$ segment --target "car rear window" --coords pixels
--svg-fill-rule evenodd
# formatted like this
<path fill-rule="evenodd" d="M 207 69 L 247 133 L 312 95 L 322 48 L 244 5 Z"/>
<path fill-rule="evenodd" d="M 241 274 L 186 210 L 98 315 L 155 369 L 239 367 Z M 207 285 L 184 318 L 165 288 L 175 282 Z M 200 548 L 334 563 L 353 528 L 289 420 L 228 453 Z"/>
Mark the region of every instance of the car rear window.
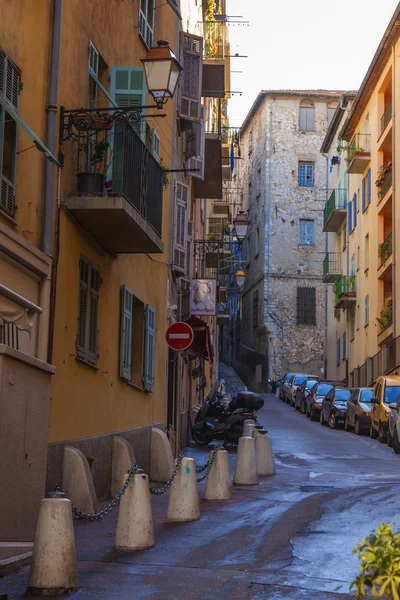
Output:
<path fill-rule="evenodd" d="M 332 385 L 326 384 L 320 384 L 317 389 L 316 392 L 317 395 L 326 395 L 333 387 Z"/>
<path fill-rule="evenodd" d="M 370 403 L 372 398 L 374 397 L 374 393 L 373 390 L 363 390 L 361 393 L 360 401 L 363 402 Z"/>
<path fill-rule="evenodd" d="M 316 380 L 310 379 L 308 381 L 307 379 L 306 385 L 306 389 L 308 390 L 312 388 L 316 383 Z"/>
<path fill-rule="evenodd" d="M 340 389 L 336 390 L 336 399 L 339 400 L 348 400 L 351 394 L 351 391 L 347 389 Z"/>
<path fill-rule="evenodd" d="M 299 377 L 295 377 L 294 381 L 294 385 L 299 385 L 305 381 L 307 380 L 307 376 L 297 376 Z"/>

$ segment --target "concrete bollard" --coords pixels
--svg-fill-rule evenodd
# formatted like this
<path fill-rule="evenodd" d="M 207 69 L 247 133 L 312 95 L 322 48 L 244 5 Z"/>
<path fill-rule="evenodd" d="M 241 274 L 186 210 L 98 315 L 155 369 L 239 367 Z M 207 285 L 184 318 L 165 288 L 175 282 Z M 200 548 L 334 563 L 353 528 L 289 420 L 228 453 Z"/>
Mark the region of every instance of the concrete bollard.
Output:
<path fill-rule="evenodd" d="M 254 424 L 255 425 L 256 423 L 254 419 L 247 419 L 244 421 L 244 425 L 250 424 Z"/>
<path fill-rule="evenodd" d="M 199 501 L 196 476 L 196 463 L 194 459 L 190 458 L 183 458 L 181 466 L 175 478 L 172 483 L 170 493 L 167 512 L 167 521 L 171 522 L 180 521 L 194 521 L 200 519 L 200 514 Z"/>
<path fill-rule="evenodd" d="M 275 470 L 271 442 L 270 437 L 265 433 L 261 433 L 256 436 L 255 442 L 256 452 L 257 472 L 259 476 L 269 476 L 275 474 Z"/>
<path fill-rule="evenodd" d="M 253 432 L 255 428 L 255 426 L 253 423 L 249 423 L 243 425 L 242 437 L 251 437 L 253 436 Z"/>
<path fill-rule="evenodd" d="M 253 485 L 258 483 L 255 446 L 255 439 L 251 437 L 241 437 L 239 440 L 233 482 L 237 485 Z"/>
<path fill-rule="evenodd" d="M 71 506 L 71 502 L 61 492 L 56 492 L 41 501 L 34 543 L 33 553 L 28 584 L 28 593 L 39 596 L 70 594 L 78 590 L 78 581 L 73 523 Z"/>
<path fill-rule="evenodd" d="M 131 483 L 121 501 L 119 509 L 115 540 L 115 549 L 128 551 L 149 549 L 155 545 L 149 484 L 148 476 L 143 473 L 135 474 Z M 127 478 L 127 474 L 123 479 L 121 488 Z"/>
<path fill-rule="evenodd" d="M 63 467 L 62 488 L 67 498 L 69 498 L 74 506 L 83 512 L 93 513 L 97 512 L 98 504 L 92 476 L 88 461 L 84 454 L 76 448 L 67 445 L 64 447 L 63 462 Z"/>
<path fill-rule="evenodd" d="M 123 438 L 119 436 L 114 436 L 112 447 L 112 466 L 111 489 L 111 495 L 114 496 L 118 493 L 121 488 L 121 481 L 125 481 L 124 476 L 129 470 L 134 462 L 136 462 L 133 450 L 131 444 Z"/>
<path fill-rule="evenodd" d="M 229 462 L 229 456 L 227 451 L 221 449 L 217 451 L 214 463 L 207 477 L 205 493 L 205 500 L 228 500 L 232 498 L 232 488 L 230 479 Z M 211 451 L 209 457 L 211 460 L 212 453 Z"/>
<path fill-rule="evenodd" d="M 174 467 L 174 463 L 170 443 L 165 433 L 157 428 L 152 428 L 151 433 L 150 460 L 150 480 L 156 482 L 167 482 Z"/>

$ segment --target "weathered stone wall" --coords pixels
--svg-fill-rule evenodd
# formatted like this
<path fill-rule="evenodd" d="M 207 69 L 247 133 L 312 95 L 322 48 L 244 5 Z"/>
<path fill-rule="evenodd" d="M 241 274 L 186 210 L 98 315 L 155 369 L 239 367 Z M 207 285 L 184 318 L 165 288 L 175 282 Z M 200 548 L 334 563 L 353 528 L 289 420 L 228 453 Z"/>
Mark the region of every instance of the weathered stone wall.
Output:
<path fill-rule="evenodd" d="M 326 183 L 326 160 L 319 152 L 327 127 L 327 107 L 336 97 L 308 95 L 267 95 L 242 134 L 241 141 L 242 158 L 238 177 L 243 196 L 243 204 L 248 210 L 251 221 L 250 238 L 245 247 L 249 260 L 246 267 L 247 279 L 243 297 L 243 322 L 250 324 L 244 327 L 242 342 L 248 347 L 269 356 L 270 376 L 277 377 L 289 369 L 319 374 L 324 360 L 325 287 L 322 281 L 322 263 L 325 251 L 325 235 L 322 230 Z M 316 291 L 316 325 L 297 325 L 297 287 L 314 287 Z M 314 101 L 315 131 L 299 131 L 299 107 L 302 100 Z M 299 222 L 302 218 L 315 221 L 314 246 L 299 246 Z M 298 171 L 299 161 L 314 163 L 314 185 L 310 188 L 298 186 Z M 254 289 L 259 289 L 259 326 L 253 328 L 252 301 Z M 270 123 L 272 113 L 272 154 L 271 152 Z M 270 215 L 268 224 L 268 198 L 270 188 Z M 268 265 L 268 242 L 270 247 Z"/>

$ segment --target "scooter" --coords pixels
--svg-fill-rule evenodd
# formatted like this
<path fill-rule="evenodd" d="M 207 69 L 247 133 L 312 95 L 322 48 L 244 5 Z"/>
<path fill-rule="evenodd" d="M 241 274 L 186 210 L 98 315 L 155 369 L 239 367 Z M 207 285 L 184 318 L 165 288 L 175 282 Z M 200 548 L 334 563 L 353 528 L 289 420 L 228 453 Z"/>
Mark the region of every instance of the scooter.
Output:
<path fill-rule="evenodd" d="M 197 414 L 195 419 L 195 423 L 192 427 L 192 437 L 196 444 L 203 446 L 208 445 L 211 441 L 216 439 L 232 443 L 237 443 L 242 434 L 244 421 L 251 418 L 257 422 L 256 411 L 263 407 L 264 401 L 259 395 L 248 392 L 240 392 L 230 403 L 227 411 L 218 393 L 213 397 L 206 401 Z"/>

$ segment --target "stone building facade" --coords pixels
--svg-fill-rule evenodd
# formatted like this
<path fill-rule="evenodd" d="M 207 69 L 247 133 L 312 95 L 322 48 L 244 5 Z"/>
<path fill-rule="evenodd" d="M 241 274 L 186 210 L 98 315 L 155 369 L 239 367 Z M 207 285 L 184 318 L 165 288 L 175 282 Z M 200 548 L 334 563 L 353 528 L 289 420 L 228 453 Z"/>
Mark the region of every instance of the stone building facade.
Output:
<path fill-rule="evenodd" d="M 242 310 L 239 339 L 236 352 L 237 368 L 251 386 L 264 390 L 267 377 L 278 378 L 288 371 L 295 371 L 320 374 L 324 364 L 325 287 L 322 281 L 322 264 L 326 241 L 323 231 L 323 211 L 327 195 L 327 162 L 320 150 L 328 125 L 337 105 L 340 92 L 318 91 L 261 91 L 241 128 L 240 143 L 241 159 L 237 161 L 235 176 L 237 184 L 241 191 L 241 202 L 250 219 L 249 233 L 244 245 L 246 281 L 242 294 Z"/>

